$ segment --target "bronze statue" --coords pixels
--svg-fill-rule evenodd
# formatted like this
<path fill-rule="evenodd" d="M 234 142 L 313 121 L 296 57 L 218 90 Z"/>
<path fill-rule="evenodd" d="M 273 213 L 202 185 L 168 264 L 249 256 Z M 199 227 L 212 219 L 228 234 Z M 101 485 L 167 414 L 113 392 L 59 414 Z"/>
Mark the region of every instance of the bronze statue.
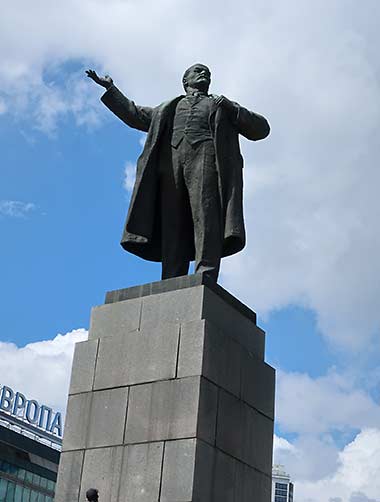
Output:
<path fill-rule="evenodd" d="M 211 78 L 210 70 L 204 64 L 196 64 L 187 69 L 183 77 L 184 94 L 153 108 L 137 105 L 122 94 L 109 76 L 99 77 L 93 69 L 86 72 L 89 77 L 107 90 L 100 100 L 125 123 L 131 127 L 148 133 L 144 149 L 137 163 L 136 179 L 121 244 L 124 249 L 145 259 L 162 262 L 162 279 L 188 274 L 190 261 L 195 260 L 195 272 L 208 274 L 215 282 L 218 276 L 221 258 L 239 252 L 245 245 L 245 234 L 242 201 L 243 182 L 242 177 L 243 160 L 240 151 L 238 136 L 242 135 L 251 140 L 264 139 L 270 132 L 269 124 L 264 117 L 248 110 L 223 96 L 208 95 Z"/>

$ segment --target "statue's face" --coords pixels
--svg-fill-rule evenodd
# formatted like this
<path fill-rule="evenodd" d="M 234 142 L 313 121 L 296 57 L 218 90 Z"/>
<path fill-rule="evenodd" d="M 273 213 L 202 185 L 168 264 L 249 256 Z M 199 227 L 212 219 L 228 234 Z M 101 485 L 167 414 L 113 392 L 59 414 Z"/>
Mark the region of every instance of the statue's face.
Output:
<path fill-rule="evenodd" d="M 207 66 L 200 64 L 195 64 L 186 71 L 185 81 L 184 84 L 186 88 L 187 86 L 207 92 L 210 85 L 211 79 L 211 75 L 210 71 Z"/>

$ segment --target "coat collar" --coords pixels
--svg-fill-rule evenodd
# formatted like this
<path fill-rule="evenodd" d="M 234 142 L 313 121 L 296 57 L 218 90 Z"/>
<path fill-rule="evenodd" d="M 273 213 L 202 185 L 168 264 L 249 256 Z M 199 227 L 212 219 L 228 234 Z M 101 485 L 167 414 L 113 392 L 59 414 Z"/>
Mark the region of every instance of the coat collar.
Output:
<path fill-rule="evenodd" d="M 163 125 L 165 120 L 168 116 L 170 112 L 175 110 L 175 107 L 178 102 L 186 96 L 182 94 L 168 101 L 162 103 L 156 108 L 156 112 L 158 115 L 159 126 Z M 220 122 L 223 118 L 223 109 L 220 107 L 216 107 L 214 106 L 211 112 L 210 117 L 210 121 L 215 117 L 215 121 L 216 123 Z"/>

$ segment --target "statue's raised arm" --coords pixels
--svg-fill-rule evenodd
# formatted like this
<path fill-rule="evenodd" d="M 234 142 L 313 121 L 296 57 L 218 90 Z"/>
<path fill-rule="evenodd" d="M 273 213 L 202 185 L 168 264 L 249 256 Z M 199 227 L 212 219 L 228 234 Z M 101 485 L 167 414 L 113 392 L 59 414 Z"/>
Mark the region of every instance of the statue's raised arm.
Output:
<path fill-rule="evenodd" d="M 103 76 L 105 77 L 99 77 L 95 71 L 90 69 L 85 71 L 87 72 L 86 73 L 89 78 L 90 78 L 96 83 L 101 86 L 107 89 L 108 89 L 113 85 L 113 81 L 111 77 L 108 75 Z"/>
<path fill-rule="evenodd" d="M 148 131 L 151 123 L 153 109 L 150 107 L 139 106 L 125 96 L 114 84 L 113 80 L 108 74 L 103 77 L 99 77 L 95 71 L 90 69 L 86 71 L 87 76 L 93 80 L 93 81 L 107 90 L 100 100 L 119 118 L 128 125 L 133 128 L 146 132 Z"/>

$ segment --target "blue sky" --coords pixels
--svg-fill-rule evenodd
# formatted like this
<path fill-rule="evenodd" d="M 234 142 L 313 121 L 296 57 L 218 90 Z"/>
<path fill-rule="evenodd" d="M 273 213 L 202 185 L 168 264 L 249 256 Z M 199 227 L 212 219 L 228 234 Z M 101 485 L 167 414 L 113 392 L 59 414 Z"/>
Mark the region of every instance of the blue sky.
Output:
<path fill-rule="evenodd" d="M 160 279 L 160 267 L 123 252 L 119 242 L 129 200 L 135 162 L 145 138 L 119 121 L 98 101 L 103 91 L 85 77 L 87 67 L 110 73 L 118 87 L 140 104 L 155 105 L 180 93 L 183 69 L 198 60 L 211 66 L 213 93 L 222 93 L 269 118 L 273 134 L 264 142 L 241 141 L 245 162 L 245 214 L 249 241 L 243 253 L 223 261 L 220 283 L 257 312 L 260 326 L 267 331 L 267 360 L 278 369 L 275 459 L 285 464 L 295 481 L 298 502 L 375 502 L 379 500 L 380 436 L 379 300 L 380 296 L 379 172 L 378 127 L 380 116 L 380 68 L 377 55 L 380 6 L 375 0 L 367 0 L 365 10 L 352 0 L 309 2 L 262 0 L 237 0 L 227 16 L 216 0 L 205 4 L 197 0 L 185 17 L 181 0 L 138 1 L 68 0 L 65 4 L 24 0 L 4 6 L 0 23 L 0 121 L 1 172 L 0 198 L 1 264 L 0 381 L 63 410 L 74 342 L 86 338 L 91 306 L 102 304 L 106 291 Z M 22 37 L 27 22 L 28 44 Z"/>
<path fill-rule="evenodd" d="M 50 137 L 33 130 L 33 123 L 24 123 L 22 132 L 19 122 L 10 122 L 4 117 L 1 122 L 1 142 L 6 168 L 6 179 L 1 188 L 1 199 L 20 201 L 24 204 L 31 203 L 35 206 L 19 216 L 1 214 L 1 225 L 3 229 L 2 263 L 6 264 L 4 282 L 8 307 L 3 331 L 7 340 L 23 343 L 51 337 L 51 333 L 69 330 L 79 326 L 87 326 L 90 306 L 101 303 L 106 290 L 158 278 L 159 267 L 150 267 L 122 251 L 119 242 L 129 196 L 123 188 L 123 174 L 126 154 L 134 158 L 140 148 L 138 137 L 110 121 L 106 127 L 90 131 L 78 128 L 70 119 Z M 28 299 L 23 305 L 23 315 L 15 315 L 20 309 L 20 297 L 28 291 Z"/>

